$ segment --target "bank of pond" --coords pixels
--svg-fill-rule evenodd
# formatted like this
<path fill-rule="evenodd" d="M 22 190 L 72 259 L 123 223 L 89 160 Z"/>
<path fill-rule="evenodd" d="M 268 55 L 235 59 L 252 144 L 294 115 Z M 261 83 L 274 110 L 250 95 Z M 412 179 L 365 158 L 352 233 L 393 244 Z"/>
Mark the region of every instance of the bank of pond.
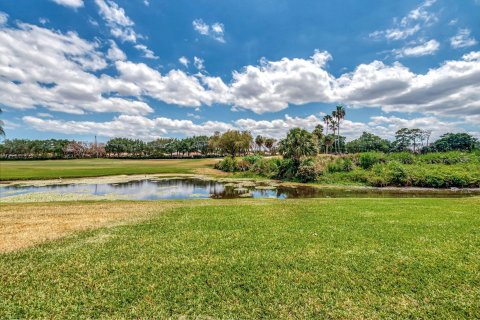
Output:
<path fill-rule="evenodd" d="M 418 154 L 409 152 L 391 153 L 369 152 L 356 154 L 334 155 L 321 155 L 297 159 L 274 157 L 263 157 L 259 155 L 252 155 L 241 158 L 228 157 L 217 163 L 215 168 L 228 172 L 236 172 L 238 176 L 260 176 L 268 178 L 302 182 L 316 182 L 324 184 L 357 184 L 378 187 L 394 186 L 399 187 L 446 188 L 480 188 L 480 151 L 473 152 L 453 152 Z"/>

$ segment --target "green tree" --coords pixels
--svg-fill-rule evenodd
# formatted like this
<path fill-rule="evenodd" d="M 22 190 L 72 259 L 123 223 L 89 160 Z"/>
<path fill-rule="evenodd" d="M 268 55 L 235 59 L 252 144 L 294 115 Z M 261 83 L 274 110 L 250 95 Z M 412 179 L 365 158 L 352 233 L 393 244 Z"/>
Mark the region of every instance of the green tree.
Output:
<path fill-rule="evenodd" d="M 336 119 L 337 125 L 337 137 L 336 141 L 337 147 L 337 152 L 341 153 L 342 152 L 340 146 L 340 125 L 343 120 L 345 117 L 346 113 L 345 108 L 341 105 L 337 105 L 335 111 L 333 111 L 332 116 Z"/>
<path fill-rule="evenodd" d="M 323 142 L 324 140 L 324 142 L 326 154 L 330 153 L 329 152 L 329 147 L 333 145 L 335 139 L 334 135 L 330 134 L 326 134 L 328 135 L 325 135 Z"/>
<path fill-rule="evenodd" d="M 286 138 L 280 141 L 279 148 L 280 153 L 286 158 L 292 159 L 294 163 L 298 165 L 302 157 L 309 156 L 317 154 L 317 147 L 315 143 L 313 134 L 303 129 L 298 128 L 294 128 L 289 131 Z"/>
<path fill-rule="evenodd" d="M 261 150 L 264 144 L 265 140 L 265 138 L 260 135 L 257 135 L 255 139 L 255 144 L 257 145 L 258 149 L 258 151 L 262 151 Z"/>
<path fill-rule="evenodd" d="M 330 128 L 332 131 L 333 136 L 333 140 L 334 152 L 336 152 L 338 151 L 337 146 L 337 137 L 336 132 L 338 128 L 338 124 L 336 120 L 332 119 L 330 122 Z"/>
<path fill-rule="evenodd" d="M 384 152 L 388 152 L 390 149 L 390 142 L 387 140 L 368 132 L 363 132 L 360 137 L 347 143 L 346 145 L 348 152 L 352 152 L 354 153 L 375 151 Z"/>
<path fill-rule="evenodd" d="M 319 151 L 321 151 L 322 143 L 323 143 L 324 133 L 323 134 L 324 129 L 322 125 L 321 124 L 317 124 L 312 132 L 313 136 L 317 139 L 316 140 Z"/>
<path fill-rule="evenodd" d="M 330 123 L 333 119 L 331 115 L 325 115 L 323 118 L 324 124 L 325 122 L 326 132 L 326 136 L 328 133 L 329 125 Z"/>
<path fill-rule="evenodd" d="M 265 140 L 265 144 L 266 148 L 268 148 L 270 154 L 273 154 L 273 148 L 276 142 L 276 139 L 272 138 L 266 138 Z"/>
<path fill-rule="evenodd" d="M 229 130 L 220 136 L 218 146 L 221 151 L 225 154 L 229 154 L 232 158 L 241 153 L 246 153 L 249 149 L 253 139 L 252 135 L 247 131 L 242 132 L 235 130 Z"/>
<path fill-rule="evenodd" d="M 443 152 L 450 151 L 471 151 L 474 149 L 479 147 L 479 143 L 478 139 L 467 133 L 447 133 L 443 135 L 431 145 L 429 149 L 433 151 Z"/>
<path fill-rule="evenodd" d="M 392 145 L 392 149 L 395 151 L 405 151 L 409 150 L 412 141 L 411 130 L 407 128 L 402 128 L 395 133 L 395 140 Z"/>

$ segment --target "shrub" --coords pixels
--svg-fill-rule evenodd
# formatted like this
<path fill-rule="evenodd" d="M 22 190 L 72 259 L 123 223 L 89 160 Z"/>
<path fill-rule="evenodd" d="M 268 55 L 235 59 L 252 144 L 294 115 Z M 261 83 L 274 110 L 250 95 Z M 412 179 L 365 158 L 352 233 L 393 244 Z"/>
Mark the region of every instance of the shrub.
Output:
<path fill-rule="evenodd" d="M 277 164 L 278 168 L 278 172 L 276 176 L 277 178 L 282 179 L 291 179 L 295 177 L 298 168 L 298 164 L 296 164 L 296 162 L 291 159 L 286 158 L 288 159 L 281 159 L 283 160 L 278 159 L 278 163 Z"/>
<path fill-rule="evenodd" d="M 371 168 L 376 164 L 383 162 L 384 162 L 385 156 L 383 153 L 372 152 L 368 152 L 366 153 L 362 153 L 359 158 L 359 163 L 360 167 L 367 170 Z"/>
<path fill-rule="evenodd" d="M 280 160 L 278 159 L 267 159 L 263 158 L 257 161 L 252 165 L 251 170 L 255 173 L 269 178 L 277 176 L 278 174 L 279 168 L 278 170 Z"/>
<path fill-rule="evenodd" d="M 353 161 L 349 158 L 337 158 L 334 162 L 330 162 L 327 166 L 327 171 L 331 173 L 338 172 L 349 172 L 353 170 L 354 164 L 353 166 Z"/>
<path fill-rule="evenodd" d="M 295 177 L 302 182 L 308 182 L 315 181 L 317 177 L 317 173 L 316 173 L 314 161 L 310 159 L 303 161 L 298 168 Z"/>
<path fill-rule="evenodd" d="M 235 158 L 231 157 L 225 157 L 224 159 L 219 162 L 215 164 L 215 168 L 226 172 L 235 172 L 237 169 L 237 161 Z"/>
<path fill-rule="evenodd" d="M 473 154 L 469 155 L 461 152 L 455 151 L 450 152 L 435 153 L 429 153 L 419 156 L 419 158 L 422 162 L 430 164 L 448 164 L 467 163 L 475 160 L 475 156 Z"/>
<path fill-rule="evenodd" d="M 245 172 L 249 170 L 251 166 L 251 163 L 242 159 L 243 160 L 238 161 L 236 165 L 235 171 L 238 171 Z"/>
<path fill-rule="evenodd" d="M 386 170 L 387 177 L 387 181 L 389 185 L 402 186 L 406 186 L 410 184 L 409 181 L 409 177 L 407 172 L 404 167 L 399 163 L 401 162 L 394 161 L 387 163 L 387 172 Z"/>
<path fill-rule="evenodd" d="M 393 153 L 388 156 L 389 159 L 397 161 L 403 164 L 413 164 L 415 161 L 415 157 L 412 153 L 408 152 L 399 152 L 397 153 Z"/>
<path fill-rule="evenodd" d="M 243 157 L 243 160 L 253 165 L 254 164 L 263 159 L 263 157 L 259 155 L 255 154 L 256 155 L 248 155 Z"/>

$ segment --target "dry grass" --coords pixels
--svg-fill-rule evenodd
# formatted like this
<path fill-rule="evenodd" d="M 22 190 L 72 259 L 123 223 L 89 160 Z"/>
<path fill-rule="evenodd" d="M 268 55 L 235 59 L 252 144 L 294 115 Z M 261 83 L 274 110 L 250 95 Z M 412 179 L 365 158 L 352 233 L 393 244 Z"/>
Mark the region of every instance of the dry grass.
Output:
<path fill-rule="evenodd" d="M 2 204 L 0 215 L 0 252 L 9 252 L 28 247 L 47 241 L 63 237 L 77 231 L 108 226 L 118 225 L 124 223 L 138 221 L 171 208 L 178 206 L 178 202 L 163 201 L 165 202 L 115 202 L 114 206 L 111 202 L 87 202 L 16 204 Z"/>

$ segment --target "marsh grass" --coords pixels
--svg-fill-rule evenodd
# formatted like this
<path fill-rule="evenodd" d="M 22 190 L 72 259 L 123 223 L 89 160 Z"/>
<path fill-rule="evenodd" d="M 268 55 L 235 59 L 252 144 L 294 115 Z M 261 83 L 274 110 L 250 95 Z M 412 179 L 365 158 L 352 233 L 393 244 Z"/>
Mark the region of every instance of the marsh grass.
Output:
<path fill-rule="evenodd" d="M 350 318 L 480 318 L 480 198 L 459 199 L 325 199 L 265 200 L 195 200 L 172 202 L 153 202 L 153 214 L 138 223 L 87 231 L 56 241 L 0 256 L 0 318 L 180 318 Z M 128 212 L 140 212 L 149 204 L 142 202 L 128 202 Z M 104 203 L 91 203 L 89 210 L 104 211 Z M 159 210 L 164 203 L 179 203 L 166 210 Z M 19 212 L 34 205 L 26 204 L 17 206 Z"/>

